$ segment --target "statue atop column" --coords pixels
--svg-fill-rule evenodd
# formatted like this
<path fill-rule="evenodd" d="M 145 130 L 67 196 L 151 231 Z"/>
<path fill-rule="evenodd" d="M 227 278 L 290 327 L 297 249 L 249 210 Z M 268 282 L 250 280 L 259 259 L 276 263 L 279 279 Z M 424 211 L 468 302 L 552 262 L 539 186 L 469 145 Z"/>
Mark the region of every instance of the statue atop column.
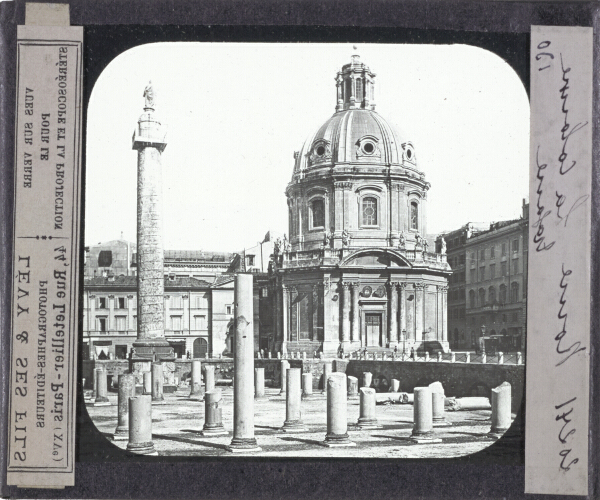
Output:
<path fill-rule="evenodd" d="M 144 105 L 145 110 L 154 110 L 155 102 L 155 94 L 153 86 L 151 81 L 150 80 L 148 84 L 145 88 L 144 91 L 143 96 L 145 100 L 145 107 Z"/>

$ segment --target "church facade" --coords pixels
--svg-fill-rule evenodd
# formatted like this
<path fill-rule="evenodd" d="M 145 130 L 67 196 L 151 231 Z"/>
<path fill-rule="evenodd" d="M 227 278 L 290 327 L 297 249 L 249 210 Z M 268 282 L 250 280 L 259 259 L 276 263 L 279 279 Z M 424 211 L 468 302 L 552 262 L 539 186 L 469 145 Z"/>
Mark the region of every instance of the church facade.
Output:
<path fill-rule="evenodd" d="M 285 191 L 289 209 L 289 238 L 276 245 L 271 270 L 271 292 L 275 327 L 270 347 L 273 351 L 336 354 L 343 350 L 345 354 L 362 349 L 393 349 L 400 352 L 448 350 L 447 313 L 448 276 L 452 273 L 443 248 L 436 254 L 434 239 L 427 236 L 427 196 L 430 185 L 419 168 L 414 145 L 394 130 L 374 109 L 375 74 L 356 55 L 336 74 L 337 100 L 335 112 L 304 144 L 294 155 L 295 160 L 292 178 Z"/>

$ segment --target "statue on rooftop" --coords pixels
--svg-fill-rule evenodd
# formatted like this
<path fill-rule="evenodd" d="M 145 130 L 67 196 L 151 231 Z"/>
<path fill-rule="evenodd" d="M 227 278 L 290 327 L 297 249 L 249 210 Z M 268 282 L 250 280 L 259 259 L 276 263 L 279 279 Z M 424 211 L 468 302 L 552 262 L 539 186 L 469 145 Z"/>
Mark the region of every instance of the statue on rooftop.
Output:
<path fill-rule="evenodd" d="M 154 108 L 155 104 L 155 94 L 151 81 L 149 81 L 149 83 L 145 88 L 143 95 L 143 96 L 145 100 L 145 108 Z"/>

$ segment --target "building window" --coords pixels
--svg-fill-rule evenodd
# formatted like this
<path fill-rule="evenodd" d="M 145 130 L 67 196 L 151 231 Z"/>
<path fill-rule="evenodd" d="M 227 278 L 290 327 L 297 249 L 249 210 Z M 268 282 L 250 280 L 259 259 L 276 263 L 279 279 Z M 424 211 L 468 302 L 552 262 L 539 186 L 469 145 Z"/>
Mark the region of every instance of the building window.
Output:
<path fill-rule="evenodd" d="M 418 215 L 418 204 L 416 201 L 412 201 L 410 205 L 410 228 L 413 230 L 418 230 L 419 228 Z"/>
<path fill-rule="evenodd" d="M 476 257 L 474 252 L 473 251 L 470 255 L 470 261 L 471 267 L 474 267 L 476 264 Z"/>
<path fill-rule="evenodd" d="M 518 252 L 519 250 L 519 241 L 518 239 L 514 239 L 512 242 L 512 251 L 514 252 Z"/>
<path fill-rule="evenodd" d="M 496 301 L 496 292 L 494 287 L 490 287 L 488 291 L 488 300 L 491 305 L 493 305 Z"/>
<path fill-rule="evenodd" d="M 485 249 L 481 249 L 479 253 L 479 257 L 481 261 L 485 261 Z"/>
<path fill-rule="evenodd" d="M 103 250 L 99 252 L 98 261 L 98 267 L 110 267 L 112 263 L 112 251 L 108 250 Z"/>
<path fill-rule="evenodd" d="M 512 322 L 515 323 L 513 322 L 518 322 L 518 312 L 513 312 L 512 315 Z"/>
<path fill-rule="evenodd" d="M 501 250 L 501 256 L 506 256 L 506 243 L 502 243 Z"/>
<path fill-rule="evenodd" d="M 325 226 L 325 220 L 324 199 L 317 199 L 312 201 L 310 205 L 311 211 L 311 215 L 310 219 L 311 223 L 311 229 L 322 228 Z M 364 201 L 363 206 L 364 208 Z"/>
<path fill-rule="evenodd" d="M 519 285 L 516 281 L 511 284 L 511 295 L 510 297 L 511 303 L 517 302 L 519 297 L 518 292 L 519 294 Z"/>
<path fill-rule="evenodd" d="M 194 316 L 195 327 L 193 328 L 196 330 L 202 330 L 206 329 L 206 316 L 204 315 L 197 315 L 199 316 Z"/>
<path fill-rule="evenodd" d="M 514 259 L 512 263 L 513 269 L 513 274 L 518 274 L 519 272 L 519 259 Z"/>
<path fill-rule="evenodd" d="M 348 103 L 352 94 L 352 81 L 351 79 L 347 79 L 346 81 L 345 96 L 345 101 Z"/>
<path fill-rule="evenodd" d="M 261 290 L 261 296 L 264 298 L 268 297 L 268 289 L 267 287 L 263 287 Z"/>
<path fill-rule="evenodd" d="M 470 308 L 474 308 L 476 307 L 475 296 L 475 292 L 474 290 L 470 290 L 469 293 L 469 298 Z"/>
<path fill-rule="evenodd" d="M 247 266 L 251 267 L 255 265 L 255 256 L 253 255 L 248 255 L 246 256 L 247 262 Z"/>
<path fill-rule="evenodd" d="M 127 328 L 126 327 L 127 317 L 125 316 L 115 316 L 116 324 L 116 328 L 119 333 L 124 334 L 125 334 Z"/>
<path fill-rule="evenodd" d="M 481 266 L 479 269 L 479 281 L 484 281 L 485 279 L 485 266 Z"/>
<path fill-rule="evenodd" d="M 494 259 L 495 257 L 495 247 L 493 246 L 491 246 L 490 251 L 490 259 Z"/>
<path fill-rule="evenodd" d="M 495 264 L 490 264 L 490 279 L 494 279 L 495 277 Z"/>
<path fill-rule="evenodd" d="M 505 262 L 501 262 L 501 276 L 503 277 L 507 275 L 507 263 Z"/>
<path fill-rule="evenodd" d="M 133 328 L 136 332 L 137 330 L 137 315 L 134 315 L 133 318 Z"/>
<path fill-rule="evenodd" d="M 99 297 L 98 300 L 98 308 L 101 309 L 106 309 L 107 307 L 107 298 L 105 297 Z"/>
<path fill-rule="evenodd" d="M 506 296 L 507 290 L 506 285 L 502 284 L 501 284 L 499 288 L 499 303 L 501 304 L 505 304 L 506 302 Z"/>
<path fill-rule="evenodd" d="M 126 307 L 126 298 L 122 297 L 118 297 L 116 301 L 117 302 L 116 307 L 118 309 L 125 309 Z"/>
<path fill-rule="evenodd" d="M 182 316 L 171 316 L 171 328 L 174 332 L 175 333 L 180 333 L 182 329 Z"/>
<path fill-rule="evenodd" d="M 365 226 L 376 226 L 378 223 L 378 214 L 377 199 L 373 197 L 365 197 L 362 201 L 362 224 Z"/>
<path fill-rule="evenodd" d="M 356 100 L 358 101 L 362 101 L 363 95 L 363 82 L 361 78 L 357 78 L 356 81 Z"/>
<path fill-rule="evenodd" d="M 479 291 L 479 307 L 481 307 L 485 306 L 486 302 L 485 301 L 485 290 L 482 288 L 480 288 Z"/>
<path fill-rule="evenodd" d="M 105 317 L 100 317 L 96 319 L 98 320 L 98 331 L 101 332 L 106 332 L 107 330 L 107 318 Z"/>
<path fill-rule="evenodd" d="M 183 300 L 181 296 L 171 296 L 170 299 L 170 308 L 174 309 L 178 309 L 183 308 Z"/>
<path fill-rule="evenodd" d="M 231 305 L 227 305 L 226 308 L 226 314 L 231 315 L 232 313 L 232 307 Z"/>

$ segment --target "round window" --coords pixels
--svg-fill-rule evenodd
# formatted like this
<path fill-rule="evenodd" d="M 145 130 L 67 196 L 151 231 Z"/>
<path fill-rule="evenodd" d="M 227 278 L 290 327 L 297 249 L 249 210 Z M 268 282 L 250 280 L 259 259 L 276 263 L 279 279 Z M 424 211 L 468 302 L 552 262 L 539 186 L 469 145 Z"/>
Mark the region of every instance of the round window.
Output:
<path fill-rule="evenodd" d="M 325 147 L 323 145 L 319 145 L 316 149 L 316 154 L 319 156 L 323 156 L 325 153 Z"/>
<path fill-rule="evenodd" d="M 410 160 L 412 157 L 412 150 L 410 149 L 408 149 L 406 153 L 407 158 Z"/>
<path fill-rule="evenodd" d="M 368 142 L 363 145 L 363 149 L 367 154 L 371 154 L 373 153 L 375 149 L 373 144 L 370 142 Z"/>

